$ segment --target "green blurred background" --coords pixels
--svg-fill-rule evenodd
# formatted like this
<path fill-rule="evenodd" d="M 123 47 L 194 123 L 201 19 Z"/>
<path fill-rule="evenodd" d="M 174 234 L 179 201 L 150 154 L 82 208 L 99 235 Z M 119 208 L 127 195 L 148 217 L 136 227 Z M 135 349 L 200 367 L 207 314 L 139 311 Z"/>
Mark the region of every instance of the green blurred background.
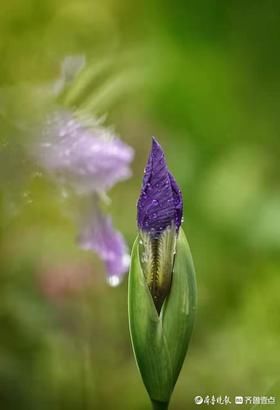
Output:
<path fill-rule="evenodd" d="M 109 209 L 115 224 L 124 234 L 131 246 L 136 235 L 136 203 L 152 135 L 157 136 L 166 153 L 168 163 L 184 194 L 184 228 L 188 236 L 196 266 L 199 297 L 197 318 L 190 349 L 171 402 L 171 410 L 197 409 L 193 401 L 195 395 L 222 395 L 275 396 L 280 409 L 280 337 L 280 279 L 279 275 L 280 235 L 279 143 L 280 78 L 279 73 L 280 3 L 276 1 L 206 1 L 161 0 L 134 2 L 127 0 L 11 0 L 2 1 L 0 11 L 0 207 L 0 410 L 7 410 L 66 410 L 113 409 L 143 410 L 149 408 L 148 400 L 132 355 L 127 322 L 127 279 L 117 289 L 106 285 L 103 265 L 95 255 L 80 250 L 75 242 L 77 228 L 75 220 L 82 207 L 79 201 L 64 197 L 53 183 L 25 157 L 23 146 L 28 144 L 17 129 L 26 116 L 35 115 L 37 104 L 28 88 L 50 83 L 59 76 L 60 64 L 66 55 L 84 54 L 89 62 L 86 69 L 62 101 L 70 107 L 85 107 L 93 114 L 106 114 L 106 124 L 113 125 L 121 138 L 136 149 L 132 179 L 116 186 L 110 193 L 112 201 Z M 48 290 L 66 271 L 75 283 L 59 297 Z M 45 283 L 46 274 L 51 283 Z"/>

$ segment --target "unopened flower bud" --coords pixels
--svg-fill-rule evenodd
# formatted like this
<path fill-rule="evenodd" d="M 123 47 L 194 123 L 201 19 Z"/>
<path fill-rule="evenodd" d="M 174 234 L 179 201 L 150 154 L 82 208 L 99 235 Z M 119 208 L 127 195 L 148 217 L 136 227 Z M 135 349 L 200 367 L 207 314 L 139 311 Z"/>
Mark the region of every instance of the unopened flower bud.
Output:
<path fill-rule="evenodd" d="M 183 208 L 182 195 L 173 177 L 168 170 L 165 160 L 163 151 L 157 141 L 153 138 L 153 144 L 146 168 L 141 192 L 138 204 L 138 222 L 139 234 L 133 247 L 129 280 L 129 319 L 131 339 L 136 360 L 144 383 L 155 408 L 167 408 L 170 398 L 178 377 L 186 354 L 192 331 L 196 302 L 196 293 L 195 274 L 191 255 L 187 240 L 181 227 Z"/>

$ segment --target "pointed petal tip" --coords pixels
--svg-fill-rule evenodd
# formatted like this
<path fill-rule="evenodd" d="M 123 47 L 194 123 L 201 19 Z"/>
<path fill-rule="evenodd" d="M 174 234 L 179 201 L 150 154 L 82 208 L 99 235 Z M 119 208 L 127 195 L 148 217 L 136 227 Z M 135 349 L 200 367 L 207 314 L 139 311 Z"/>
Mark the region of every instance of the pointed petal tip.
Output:
<path fill-rule="evenodd" d="M 160 145 L 159 142 L 158 142 L 156 137 L 154 136 L 152 136 L 152 145 Z"/>
<path fill-rule="evenodd" d="M 163 150 L 161 146 L 156 137 L 152 136 L 152 147 L 151 151 L 154 153 L 155 152 L 162 152 L 160 153 L 164 154 Z"/>

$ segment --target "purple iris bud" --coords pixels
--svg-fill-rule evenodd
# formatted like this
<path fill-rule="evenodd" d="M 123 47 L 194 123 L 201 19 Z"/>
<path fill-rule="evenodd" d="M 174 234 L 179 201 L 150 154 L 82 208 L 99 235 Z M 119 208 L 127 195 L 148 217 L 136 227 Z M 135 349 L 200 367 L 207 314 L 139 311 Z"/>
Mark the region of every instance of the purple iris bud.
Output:
<path fill-rule="evenodd" d="M 141 192 L 137 207 L 138 209 L 138 226 L 140 230 L 147 232 L 153 236 L 158 236 L 168 227 L 175 224 L 177 233 L 181 224 L 183 208 L 182 194 L 174 178 L 167 168 L 164 153 L 160 145 L 155 138 L 153 138 L 152 147 L 145 170 Z"/>
<path fill-rule="evenodd" d="M 182 195 L 174 178 L 169 171 L 166 164 L 164 153 L 159 143 L 153 138 L 151 150 L 146 167 L 140 197 L 138 203 L 138 224 L 140 236 L 139 244 L 140 258 L 142 267 L 147 284 L 153 298 L 156 309 L 159 315 L 163 304 L 170 291 L 176 246 L 177 236 L 181 224 L 182 218 L 183 206 Z"/>

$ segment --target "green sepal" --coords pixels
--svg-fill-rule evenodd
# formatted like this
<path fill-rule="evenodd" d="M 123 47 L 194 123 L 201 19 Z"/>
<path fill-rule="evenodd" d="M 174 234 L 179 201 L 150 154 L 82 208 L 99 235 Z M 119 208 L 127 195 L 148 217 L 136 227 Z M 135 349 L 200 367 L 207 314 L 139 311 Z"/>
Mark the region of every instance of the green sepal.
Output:
<path fill-rule="evenodd" d="M 188 243 L 182 228 L 180 228 L 176 245 L 176 252 L 172 277 L 172 282 L 169 294 L 163 305 L 159 316 L 157 311 L 142 270 L 139 255 L 139 237 L 137 237 L 133 247 L 130 272 L 129 274 L 128 301 L 129 327 L 135 358 L 145 386 L 151 399 L 159 402 L 168 403 L 180 372 L 186 354 L 192 331 L 196 304 L 196 288 L 194 267 Z"/>
<path fill-rule="evenodd" d="M 176 241 L 177 237 L 176 230 L 176 226 L 173 224 L 167 228 L 159 235 L 155 237 L 151 237 L 147 232 L 139 230 L 139 251 L 140 261 L 145 280 L 152 296 L 158 314 L 160 314 L 162 306 L 166 298 L 169 293 L 172 279 L 172 274 L 174 257 L 176 246 Z"/>

